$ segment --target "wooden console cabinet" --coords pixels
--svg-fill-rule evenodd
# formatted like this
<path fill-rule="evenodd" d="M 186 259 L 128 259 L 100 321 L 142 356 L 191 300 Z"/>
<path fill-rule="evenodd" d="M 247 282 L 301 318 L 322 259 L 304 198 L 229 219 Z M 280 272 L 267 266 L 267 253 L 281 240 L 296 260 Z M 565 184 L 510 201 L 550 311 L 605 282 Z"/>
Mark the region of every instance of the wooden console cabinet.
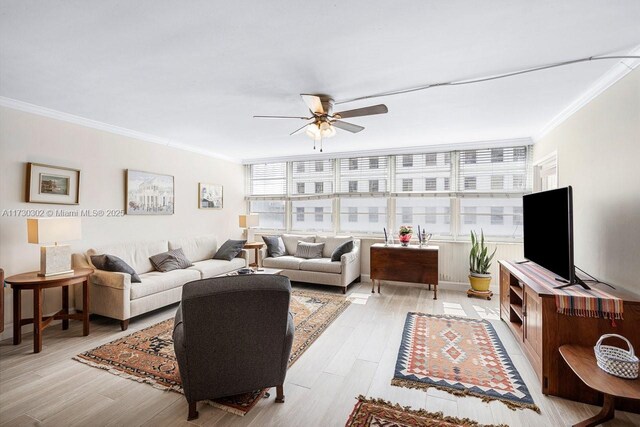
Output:
<path fill-rule="evenodd" d="M 437 299 L 438 271 L 438 246 L 428 246 L 424 247 L 414 246 L 410 246 L 374 244 L 370 249 L 370 264 L 371 266 L 370 277 L 372 281 L 372 292 L 373 294 L 376 280 L 378 283 L 378 293 L 380 293 L 380 281 L 385 280 L 427 284 L 430 290 L 432 285 L 434 286 L 434 299 Z"/>
<path fill-rule="evenodd" d="M 636 350 L 640 350 L 640 335 L 638 331 L 640 324 L 640 297 L 620 290 L 613 290 L 602 285 L 589 285 L 603 290 L 623 300 L 623 320 L 616 320 L 615 324 L 609 319 L 564 315 L 557 312 L 555 297 L 520 271 L 500 261 L 500 314 L 515 336 L 523 352 L 533 367 L 541 385 L 542 393 L 591 404 L 602 405 L 602 396 L 585 385 L 576 375 L 563 359 L 559 351 L 561 345 L 570 344 L 593 347 L 601 335 L 612 333 L 622 335 L 629 339 Z M 621 399 L 616 402 L 616 408 L 639 413 L 640 405 L 637 400 Z"/>

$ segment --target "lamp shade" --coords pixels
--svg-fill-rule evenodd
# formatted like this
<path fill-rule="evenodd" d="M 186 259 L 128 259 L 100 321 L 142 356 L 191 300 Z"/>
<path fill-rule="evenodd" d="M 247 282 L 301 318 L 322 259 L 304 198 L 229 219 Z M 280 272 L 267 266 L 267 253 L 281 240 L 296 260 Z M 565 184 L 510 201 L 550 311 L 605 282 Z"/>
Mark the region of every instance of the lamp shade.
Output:
<path fill-rule="evenodd" d="M 27 218 L 28 242 L 38 244 L 56 243 L 81 239 L 81 223 L 80 218 L 76 217 L 70 218 Z"/>
<path fill-rule="evenodd" d="M 255 227 L 259 225 L 259 215 L 257 214 L 250 214 L 246 215 L 240 215 L 239 218 L 239 227 L 242 228 L 248 228 Z"/>

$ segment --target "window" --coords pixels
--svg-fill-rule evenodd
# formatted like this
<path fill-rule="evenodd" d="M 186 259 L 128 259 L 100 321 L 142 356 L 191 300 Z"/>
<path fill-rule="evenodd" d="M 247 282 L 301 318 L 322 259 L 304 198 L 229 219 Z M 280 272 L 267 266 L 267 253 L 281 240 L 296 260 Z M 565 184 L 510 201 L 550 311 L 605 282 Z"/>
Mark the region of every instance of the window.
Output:
<path fill-rule="evenodd" d="M 476 177 L 472 177 L 468 176 L 466 177 L 464 177 L 464 190 L 475 190 L 477 182 Z"/>
<path fill-rule="evenodd" d="M 280 230 L 285 229 L 285 206 L 286 202 L 281 200 L 250 200 L 249 212 L 259 214 L 259 224 L 258 228 L 263 229 L 269 229 Z"/>
<path fill-rule="evenodd" d="M 305 183 L 297 183 L 297 194 L 304 194 L 305 192 Z"/>
<path fill-rule="evenodd" d="M 354 180 L 350 180 L 348 184 L 348 191 L 351 192 L 357 192 L 358 190 L 358 182 Z"/>
<path fill-rule="evenodd" d="M 353 223 L 357 222 L 358 220 L 358 208 L 356 207 L 350 207 L 352 206 L 348 207 L 348 222 Z"/>
<path fill-rule="evenodd" d="M 413 165 L 413 155 L 403 155 L 402 158 L 402 166 L 405 167 L 412 167 Z"/>
<path fill-rule="evenodd" d="M 323 172 L 324 170 L 324 162 L 322 161 L 316 161 L 315 164 L 315 172 Z"/>
<path fill-rule="evenodd" d="M 451 163 L 451 153 L 449 152 L 445 153 L 444 154 L 444 164 L 446 165 L 450 165 Z"/>
<path fill-rule="evenodd" d="M 291 230 L 328 231 L 333 230 L 332 214 L 332 199 L 315 199 L 313 200 L 293 200 L 291 203 L 292 207 Z"/>
<path fill-rule="evenodd" d="M 450 179 L 447 177 L 446 176 L 443 180 L 443 190 L 448 191 L 450 190 Z"/>
<path fill-rule="evenodd" d="M 322 207 L 316 207 L 314 208 L 315 212 L 315 221 L 318 222 L 322 222 L 324 217 L 323 218 L 324 212 L 324 208 Z"/>
<path fill-rule="evenodd" d="M 339 201 L 340 207 L 339 223 L 338 232 L 349 233 L 371 233 L 382 234 L 383 228 L 387 227 L 387 197 L 350 197 L 341 197 Z M 378 216 L 372 214 L 377 208 Z"/>
<path fill-rule="evenodd" d="M 475 164 L 476 162 L 476 153 L 475 149 L 470 151 L 465 151 L 461 153 L 461 155 L 462 163 L 467 164 Z"/>
<path fill-rule="evenodd" d="M 305 221 L 304 220 L 304 207 L 296 207 L 296 221 L 301 222 Z"/>
<path fill-rule="evenodd" d="M 339 187 L 341 193 L 354 192 L 387 192 L 388 168 L 388 157 L 378 157 L 365 157 L 346 159 L 340 159 L 340 172 L 337 178 Z M 359 184 L 355 186 L 351 182 L 356 180 Z"/>
<path fill-rule="evenodd" d="M 425 191 L 436 191 L 437 189 L 437 178 L 426 178 L 425 181 Z M 444 178 L 447 179 L 449 178 Z"/>
<path fill-rule="evenodd" d="M 492 175 L 491 178 L 491 189 L 494 190 L 503 190 L 504 188 L 504 176 L 502 175 Z"/>
<path fill-rule="evenodd" d="M 350 159 L 349 162 L 348 166 L 349 170 L 357 170 L 358 168 L 358 159 Z"/>
<path fill-rule="evenodd" d="M 504 160 L 504 149 L 502 148 L 495 148 L 491 149 L 491 162 L 494 163 L 503 162 Z"/>
<path fill-rule="evenodd" d="M 523 207 L 519 207 L 515 206 L 517 207 L 513 207 L 513 216 L 514 214 L 513 220 L 513 224 L 516 225 L 523 225 Z"/>
<path fill-rule="evenodd" d="M 517 222 L 522 220 L 517 217 L 517 212 L 522 209 L 522 197 L 506 198 L 493 197 L 477 198 L 473 198 L 461 198 L 460 203 L 461 214 L 464 218 L 460 227 L 460 235 L 468 235 L 471 229 L 479 232 L 481 228 L 486 236 L 497 236 L 522 237 L 522 226 Z M 474 213 L 473 220 L 466 218 Z"/>
<path fill-rule="evenodd" d="M 411 225 L 413 222 L 413 207 L 411 206 L 405 206 L 401 207 L 401 224 L 407 225 Z"/>
<path fill-rule="evenodd" d="M 493 206 L 495 207 L 491 207 L 491 224 L 494 225 L 501 225 L 505 222 L 504 221 L 503 217 L 504 209 L 503 207 L 497 207 Z"/>
<path fill-rule="evenodd" d="M 427 233 L 431 233 L 438 236 L 451 235 L 450 218 L 450 206 L 452 199 L 442 197 L 399 197 L 395 199 L 396 207 L 396 217 L 395 226 L 406 225 L 413 225 L 415 233 L 419 224 Z"/>
<path fill-rule="evenodd" d="M 476 222 L 476 211 L 477 211 L 476 207 L 469 206 L 465 206 L 463 209 L 464 215 L 464 224 L 475 224 Z"/>
<path fill-rule="evenodd" d="M 333 192 L 334 170 L 333 166 L 334 162 L 330 160 L 323 160 L 321 161 L 299 161 L 293 162 L 291 181 L 292 181 L 291 191 L 293 195 L 301 195 L 306 193 L 325 194 Z"/>
<path fill-rule="evenodd" d="M 378 207 L 374 207 L 376 206 L 372 207 L 369 207 L 369 222 L 371 223 L 375 223 L 379 222 L 379 211 Z"/>
<path fill-rule="evenodd" d="M 425 154 L 425 165 L 428 166 L 436 166 L 437 164 L 437 154 L 435 153 L 427 153 L 429 154 Z"/>
<path fill-rule="evenodd" d="M 286 163 L 284 162 L 278 163 L 256 164 L 250 166 L 250 173 L 251 179 L 250 194 L 254 196 L 263 195 L 286 195 L 287 182 Z"/>
<path fill-rule="evenodd" d="M 526 159 L 526 148 L 524 147 L 517 147 L 513 149 L 513 157 L 514 161 L 525 161 Z"/>
<path fill-rule="evenodd" d="M 376 157 L 372 157 L 374 158 L 369 158 L 369 169 L 378 169 L 379 167 L 379 159 Z"/>
<path fill-rule="evenodd" d="M 413 191 L 413 179 L 402 179 L 402 191 Z"/>
<path fill-rule="evenodd" d="M 304 173 L 305 171 L 305 162 L 296 162 L 296 164 L 295 171 L 298 173 Z"/>
<path fill-rule="evenodd" d="M 379 181 L 377 180 L 369 180 L 369 192 L 378 192 L 379 190 Z"/>
<path fill-rule="evenodd" d="M 316 182 L 315 185 L 315 193 L 317 194 L 321 193 L 320 194 L 324 192 L 324 183 L 322 182 Z"/>
<path fill-rule="evenodd" d="M 513 175 L 513 189 L 516 190 L 523 190 L 525 186 L 524 183 L 524 175 L 519 174 L 517 175 Z"/>

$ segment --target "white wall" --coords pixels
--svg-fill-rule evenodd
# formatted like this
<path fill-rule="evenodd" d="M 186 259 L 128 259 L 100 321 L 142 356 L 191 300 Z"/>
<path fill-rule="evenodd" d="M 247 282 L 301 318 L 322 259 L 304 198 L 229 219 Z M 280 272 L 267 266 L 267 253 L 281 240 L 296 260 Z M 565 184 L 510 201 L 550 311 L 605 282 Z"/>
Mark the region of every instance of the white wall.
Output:
<path fill-rule="evenodd" d="M 216 232 L 220 243 L 229 238 L 240 238 L 242 231 L 238 226 L 238 214 L 244 213 L 244 173 L 241 165 L 153 143 L 141 141 L 103 131 L 11 109 L 0 108 L 0 210 L 51 208 L 72 211 L 83 209 L 123 209 L 125 204 L 125 168 L 173 175 L 175 179 L 175 214 L 170 216 L 128 216 L 112 218 L 82 218 L 82 241 L 72 242 L 74 253 L 93 246 L 117 242 L 162 239 Z M 27 161 L 81 169 L 80 206 L 49 205 L 24 202 Z M 39 246 L 27 243 L 26 218 L 2 216 L 0 220 L 0 264 L 8 275 L 39 269 Z M 198 181 L 224 185 L 224 208 L 220 210 L 198 210 Z M 44 311 L 49 313 L 60 309 L 60 289 L 45 292 Z M 5 330 L 3 337 L 11 336 L 12 328 L 11 289 L 5 288 Z M 30 292 L 23 292 L 23 316 L 31 317 L 32 305 Z M 23 327 L 25 332 L 31 328 Z"/>
<path fill-rule="evenodd" d="M 562 123 L 534 145 L 534 162 L 557 149 L 559 187 L 573 185 L 574 195 L 574 221 L 575 263 L 600 279 L 635 292 L 640 293 L 640 81 L 640 67 L 630 73 Z"/>

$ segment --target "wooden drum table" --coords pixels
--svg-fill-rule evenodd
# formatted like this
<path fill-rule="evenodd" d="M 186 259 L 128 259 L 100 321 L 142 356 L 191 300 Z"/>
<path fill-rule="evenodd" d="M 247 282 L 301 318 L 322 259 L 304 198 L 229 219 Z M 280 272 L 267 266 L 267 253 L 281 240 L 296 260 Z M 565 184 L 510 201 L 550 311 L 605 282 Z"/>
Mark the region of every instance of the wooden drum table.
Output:
<path fill-rule="evenodd" d="M 83 335 L 88 336 L 90 331 L 89 320 L 89 299 L 88 278 L 94 269 L 77 269 L 72 273 L 44 277 L 38 276 L 38 272 L 32 272 L 15 275 L 4 280 L 11 285 L 13 292 L 13 315 L 14 319 L 13 344 L 17 345 L 21 343 L 21 329 L 23 325 L 34 323 L 34 353 L 39 353 L 42 349 L 42 331 L 54 320 L 62 319 L 62 330 L 68 329 L 69 320 L 83 320 Z M 42 316 L 43 289 L 62 287 L 62 310 L 47 318 Z M 83 313 L 69 314 L 69 286 L 82 283 L 83 289 Z M 34 317 L 29 319 L 21 319 L 21 294 L 22 290 L 33 290 L 33 309 Z"/>

